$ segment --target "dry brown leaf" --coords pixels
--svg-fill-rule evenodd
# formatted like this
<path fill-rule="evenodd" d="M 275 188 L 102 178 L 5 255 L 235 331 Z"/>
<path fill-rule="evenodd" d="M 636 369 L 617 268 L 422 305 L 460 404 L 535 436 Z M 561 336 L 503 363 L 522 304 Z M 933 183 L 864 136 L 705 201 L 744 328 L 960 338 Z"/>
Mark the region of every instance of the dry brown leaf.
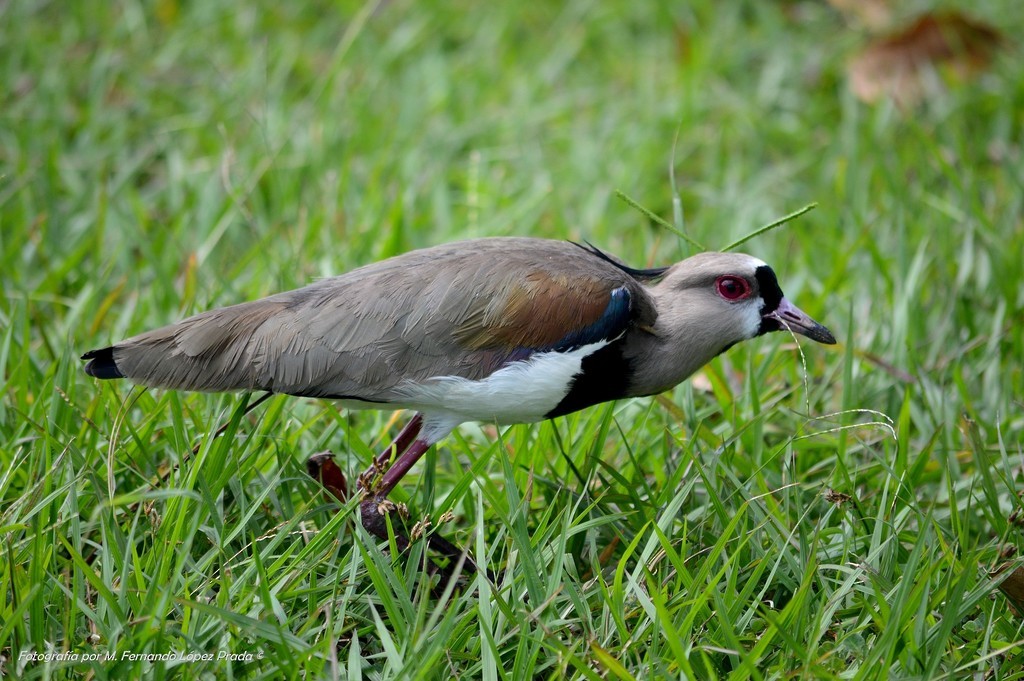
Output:
<path fill-rule="evenodd" d="M 322 484 L 325 489 L 325 497 L 329 492 L 338 502 L 345 503 L 348 498 L 348 490 L 346 476 L 337 465 L 331 453 L 326 451 L 311 455 L 307 461 L 307 471 L 308 475 Z"/>
<path fill-rule="evenodd" d="M 870 104 L 888 96 L 903 108 L 910 108 L 941 89 L 941 82 L 937 75 L 940 67 L 965 80 L 983 70 L 990 64 L 995 50 L 1003 39 L 998 30 L 957 12 L 948 12 L 939 14 L 924 14 L 901 32 L 875 40 L 849 62 L 848 71 L 851 89 L 858 98 Z"/>
<path fill-rule="evenodd" d="M 1019 616 L 1024 612 L 1024 566 L 1018 565 L 1006 578 L 1002 580 L 998 586 L 999 589 L 1009 601 L 1012 610 Z M 1004 563 L 989 573 L 990 578 L 995 578 L 1000 576 L 1015 563 Z"/>

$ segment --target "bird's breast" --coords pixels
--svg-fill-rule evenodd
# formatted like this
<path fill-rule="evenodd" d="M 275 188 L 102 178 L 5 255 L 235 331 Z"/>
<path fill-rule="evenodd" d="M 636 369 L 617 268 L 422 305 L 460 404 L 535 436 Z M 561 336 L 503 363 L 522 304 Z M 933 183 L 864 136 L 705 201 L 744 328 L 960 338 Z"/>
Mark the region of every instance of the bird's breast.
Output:
<path fill-rule="evenodd" d="M 624 339 L 620 338 L 599 348 L 581 359 L 580 369 L 572 381 L 565 395 L 544 418 L 552 418 L 574 412 L 596 404 L 623 398 L 628 396 L 633 371 L 632 362 L 624 356 Z"/>

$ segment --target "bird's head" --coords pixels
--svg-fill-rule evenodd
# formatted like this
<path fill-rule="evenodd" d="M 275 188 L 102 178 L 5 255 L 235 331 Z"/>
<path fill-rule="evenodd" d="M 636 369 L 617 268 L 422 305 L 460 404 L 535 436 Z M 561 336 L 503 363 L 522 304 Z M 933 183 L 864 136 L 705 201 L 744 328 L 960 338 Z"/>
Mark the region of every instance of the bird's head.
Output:
<path fill-rule="evenodd" d="M 674 316 L 688 334 L 695 329 L 706 341 L 705 345 L 716 354 L 739 342 L 773 331 L 788 330 L 805 336 L 819 343 L 832 344 L 836 342 L 832 333 L 785 298 L 772 268 L 762 261 L 746 254 L 706 252 L 691 257 L 672 266 L 658 285 L 659 313 L 666 313 L 671 321 Z"/>
<path fill-rule="evenodd" d="M 654 326 L 631 336 L 626 351 L 634 369 L 628 393 L 635 396 L 655 394 L 673 387 L 716 356 L 738 343 L 772 331 L 787 329 L 821 343 L 832 344 L 836 342 L 830 331 L 812 319 L 784 297 L 773 270 L 761 260 L 745 254 L 708 252 L 696 255 L 669 267 L 658 282 L 648 290 L 654 299 L 658 315 Z"/>

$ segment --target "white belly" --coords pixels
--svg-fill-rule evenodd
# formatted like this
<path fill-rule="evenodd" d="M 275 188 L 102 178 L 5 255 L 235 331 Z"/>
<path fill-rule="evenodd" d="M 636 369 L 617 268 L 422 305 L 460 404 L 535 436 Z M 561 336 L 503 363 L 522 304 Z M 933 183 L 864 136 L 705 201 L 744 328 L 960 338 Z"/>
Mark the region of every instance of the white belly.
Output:
<path fill-rule="evenodd" d="M 608 344 L 608 340 L 580 347 L 570 352 L 546 352 L 534 354 L 527 360 L 513 363 L 480 380 L 472 380 L 451 376 L 438 376 L 419 383 L 406 382 L 394 391 L 401 397 L 393 405 L 419 411 L 457 423 L 469 421 L 485 421 L 507 424 L 541 421 L 568 395 L 573 378 L 580 373 L 583 359 Z"/>

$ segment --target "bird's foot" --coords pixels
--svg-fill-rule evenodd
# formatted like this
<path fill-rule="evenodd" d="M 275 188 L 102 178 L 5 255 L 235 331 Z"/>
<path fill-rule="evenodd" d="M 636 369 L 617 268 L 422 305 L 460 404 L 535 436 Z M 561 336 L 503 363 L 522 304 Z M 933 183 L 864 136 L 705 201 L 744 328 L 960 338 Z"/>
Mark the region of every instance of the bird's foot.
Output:
<path fill-rule="evenodd" d="M 360 517 L 363 527 L 372 535 L 380 539 L 388 540 L 389 536 L 388 529 L 388 514 L 397 506 L 385 497 L 376 496 L 364 488 L 363 493 L 363 499 L 360 505 Z M 399 526 L 393 526 L 392 530 L 396 539 L 402 538 L 399 547 L 403 551 L 408 541 Z"/>
<path fill-rule="evenodd" d="M 394 537 L 396 547 L 401 551 L 405 551 L 413 542 L 422 538 L 428 547 L 446 561 L 442 563 L 428 558 L 428 572 L 441 578 L 436 588 L 442 591 L 444 586 L 453 579 L 457 579 L 460 574 L 469 575 L 475 574 L 479 569 L 468 553 L 438 534 L 427 532 L 432 523 L 426 515 L 407 532 L 404 522 L 408 517 L 408 511 L 404 504 L 397 504 L 379 495 L 365 495 L 360 505 L 361 522 L 366 530 L 372 535 L 384 540 Z M 393 522 L 390 535 L 388 528 L 388 515 L 394 511 L 403 522 L 397 524 Z M 441 516 L 440 522 L 446 522 L 452 518 L 449 512 Z"/>
<path fill-rule="evenodd" d="M 405 504 L 393 502 L 379 488 L 384 465 L 375 460 L 373 465 L 357 478 L 356 487 L 362 498 L 360 505 L 360 516 L 363 527 L 374 537 L 387 541 L 393 536 L 396 548 L 401 552 L 407 551 L 412 541 L 423 539 L 428 547 L 442 558 L 442 563 L 428 558 L 427 572 L 441 577 L 435 589 L 438 595 L 453 578 L 474 574 L 478 567 L 466 552 L 435 532 L 430 532 L 431 522 L 426 515 L 407 530 L 408 509 Z M 348 502 L 349 494 L 346 476 L 337 465 L 329 451 L 313 454 L 307 461 L 307 473 L 322 484 L 326 492 L 342 503 Z M 438 525 L 448 522 L 453 517 L 450 511 L 440 516 Z M 389 515 L 392 527 L 389 534 Z M 494 577 L 488 570 L 488 574 L 494 582 Z"/>

